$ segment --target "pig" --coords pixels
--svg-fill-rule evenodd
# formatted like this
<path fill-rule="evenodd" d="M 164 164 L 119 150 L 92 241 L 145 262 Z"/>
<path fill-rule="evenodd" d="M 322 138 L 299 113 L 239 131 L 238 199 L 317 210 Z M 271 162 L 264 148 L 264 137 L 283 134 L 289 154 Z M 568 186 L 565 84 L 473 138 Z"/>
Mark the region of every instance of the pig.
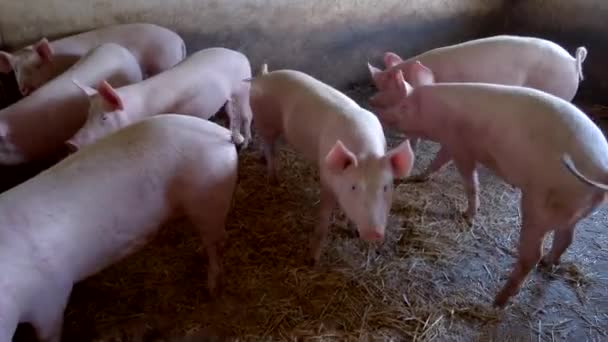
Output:
<path fill-rule="evenodd" d="M 89 97 L 90 107 L 86 123 L 66 144 L 73 151 L 123 127 L 149 116 L 170 112 L 176 112 L 208 119 L 215 114 L 224 106 L 229 117 L 234 143 L 243 149 L 247 147 L 251 137 L 250 129 L 252 116 L 249 100 L 250 85 L 242 80 L 251 77 L 251 68 L 247 57 L 241 53 L 233 50 L 218 47 L 200 50 L 173 68 L 167 71 L 138 83 L 116 89 L 104 83 L 97 88 L 83 87 L 82 91 Z"/>
<path fill-rule="evenodd" d="M 437 83 L 468 82 L 477 82 L 529 87 L 550 93 L 570 102 L 576 94 L 579 84 L 583 79 L 582 65 L 587 55 L 585 46 L 577 47 L 574 58 L 561 46 L 551 41 L 533 37 L 506 35 L 498 35 L 433 49 L 403 61 L 395 52 L 386 52 L 383 57 L 386 69 L 382 71 L 368 63 L 368 68 L 374 84 L 379 91 L 384 91 L 390 83 L 390 72 L 396 69 L 402 70 L 405 80 L 413 87 L 418 86 L 412 70 L 417 61 L 431 69 Z M 411 136 L 413 149 L 417 147 L 418 137 Z"/>
<path fill-rule="evenodd" d="M 225 225 L 237 179 L 237 154 L 228 130 L 209 121 L 178 114 L 167 114 L 142 121 L 109 135 L 71 155 L 40 174 L 0 195 L 0 271 L 3 275 L 0 281 L 0 341 L 10 341 L 19 322 L 28 322 L 34 327 L 40 340 L 47 342 L 60 342 L 64 310 L 74 284 L 95 274 L 142 248 L 166 221 L 185 216 L 190 219 L 200 234 L 209 262 L 207 280 L 210 293 L 216 297 L 223 272 L 221 258 L 225 237 Z"/>
<path fill-rule="evenodd" d="M 362 240 L 380 242 L 384 239 L 386 224 L 392 201 L 393 178 L 409 176 L 413 159 L 409 141 L 405 140 L 398 146 L 388 151 L 382 127 L 375 115 L 361 107 L 346 95 L 309 75 L 299 71 L 286 69 L 269 72 L 265 63 L 259 74 L 251 80 L 251 102 L 254 116 L 253 125 L 261 139 L 264 158 L 267 164 L 268 177 L 271 183 L 278 182 L 276 174 L 275 151 L 276 142 L 281 137 L 309 162 L 317 164 L 320 176 L 320 204 L 318 221 L 310 242 L 311 265 L 318 265 L 322 248 L 327 236 L 332 212 L 337 203 L 356 228 Z"/>
<path fill-rule="evenodd" d="M 171 68 L 186 57 L 186 47 L 182 38 L 176 33 L 164 27 L 147 23 L 132 23 L 108 26 L 59 39 L 49 42 L 47 38 L 43 38 L 37 42 L 20 49 L 12 53 L 0 51 L 0 72 L 7 73 L 14 71 L 18 86 L 22 95 L 27 96 L 44 84 L 67 70 L 84 55 L 97 46 L 106 43 L 116 43 L 128 49 L 135 57 L 140 65 L 144 79 Z"/>
<path fill-rule="evenodd" d="M 119 86 L 141 81 L 142 75 L 137 61 L 131 53 L 122 46 L 112 43 L 106 43 L 92 50 L 64 73 L 44 85 L 29 96 L 23 98 L 10 106 L 0 110 L 0 165 L 16 165 L 43 159 L 53 156 L 59 155 L 65 151 L 65 141 L 71 137 L 86 121 L 88 109 L 88 100 L 72 80 L 77 77 L 83 85 L 94 85 L 106 79 L 111 84 Z"/>
<path fill-rule="evenodd" d="M 411 133 L 441 143 L 441 149 L 425 173 L 427 176 L 437 170 L 449 160 L 453 161 L 463 181 L 468 201 L 465 217 L 472 221 L 479 206 L 477 165 L 483 165 L 507 183 L 521 190 L 521 208 L 522 218 L 517 261 L 506 283 L 497 294 L 493 304 L 498 307 L 504 307 L 512 296 L 516 294 L 530 271 L 540 261 L 541 266 L 559 265 L 561 256 L 571 243 L 576 224 L 594 210 L 605 199 L 605 190 L 593 184 L 589 185 L 582 182 L 565 165 L 578 165 L 590 178 L 608 183 L 608 144 L 602 132 L 587 115 L 570 102 L 551 94 L 533 88 L 473 82 L 451 83 L 433 83 L 433 71 L 421 64 L 414 64 L 412 76 L 420 86 L 414 88 L 405 81 L 401 69 L 391 70 L 395 98 L 400 96 L 400 101 L 390 100 L 388 105 L 373 105 L 373 109 L 383 123 L 406 133 Z M 542 257 L 542 244 L 545 234 L 554 231 L 553 243 L 550 252 Z"/>

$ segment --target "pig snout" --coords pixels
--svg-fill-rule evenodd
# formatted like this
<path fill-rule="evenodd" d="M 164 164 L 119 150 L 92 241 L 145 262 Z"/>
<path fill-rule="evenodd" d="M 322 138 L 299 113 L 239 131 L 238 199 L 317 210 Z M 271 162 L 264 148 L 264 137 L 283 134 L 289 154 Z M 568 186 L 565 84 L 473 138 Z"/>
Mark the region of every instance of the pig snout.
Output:
<path fill-rule="evenodd" d="M 21 94 L 25 96 L 26 96 L 30 95 L 32 91 L 33 91 L 31 87 L 27 86 L 21 86 L 20 89 Z"/>
<path fill-rule="evenodd" d="M 383 227 L 370 227 L 372 228 L 364 229 L 360 229 L 359 234 L 360 238 L 365 241 L 370 242 L 383 242 L 384 240 L 384 231 L 385 231 Z"/>
<path fill-rule="evenodd" d="M 78 144 L 74 141 L 73 140 L 69 140 L 65 142 L 65 145 L 69 153 L 74 153 L 78 151 L 79 149 L 79 148 Z"/>

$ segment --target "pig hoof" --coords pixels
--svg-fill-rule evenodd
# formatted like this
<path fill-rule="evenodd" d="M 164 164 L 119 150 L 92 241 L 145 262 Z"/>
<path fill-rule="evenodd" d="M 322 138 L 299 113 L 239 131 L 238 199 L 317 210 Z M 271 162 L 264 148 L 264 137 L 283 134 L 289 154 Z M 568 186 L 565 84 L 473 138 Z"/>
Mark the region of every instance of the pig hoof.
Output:
<path fill-rule="evenodd" d="M 559 265 L 559 262 L 555 262 L 557 261 L 551 259 L 549 256 L 546 256 L 542 258 L 539 264 L 543 269 L 551 271 L 554 267 Z"/>
<path fill-rule="evenodd" d="M 464 212 L 463 211 L 462 216 L 465 222 L 468 227 L 472 227 L 474 223 L 474 219 L 473 216 L 466 212 Z"/>
<path fill-rule="evenodd" d="M 412 176 L 407 179 L 407 182 L 412 183 L 418 183 L 425 182 L 429 180 L 429 177 L 425 175 L 414 175 L 416 176 Z"/>
<path fill-rule="evenodd" d="M 244 145 L 245 139 L 240 133 L 236 134 L 233 134 L 232 137 L 232 141 L 235 145 L 239 146 Z"/>
<path fill-rule="evenodd" d="M 508 296 L 501 293 L 497 295 L 493 303 L 493 307 L 500 309 L 503 309 L 506 305 L 508 301 Z"/>
<path fill-rule="evenodd" d="M 278 177 L 277 179 L 276 175 L 270 175 L 272 176 L 268 176 L 268 181 L 269 185 L 274 186 L 278 186 L 279 184 Z"/>
<path fill-rule="evenodd" d="M 352 234 L 351 236 L 355 238 L 359 238 L 359 233 L 354 223 L 349 220 L 346 225 L 347 225 L 347 228 L 348 232 Z"/>
<path fill-rule="evenodd" d="M 317 254 L 312 252 L 309 255 L 308 259 L 307 257 L 307 263 L 309 267 L 317 268 L 319 266 L 320 262 L 320 255 L 315 255 Z"/>
<path fill-rule="evenodd" d="M 393 182 L 393 185 L 396 186 L 400 185 L 404 183 L 405 183 L 407 182 L 403 179 L 395 178 Z"/>

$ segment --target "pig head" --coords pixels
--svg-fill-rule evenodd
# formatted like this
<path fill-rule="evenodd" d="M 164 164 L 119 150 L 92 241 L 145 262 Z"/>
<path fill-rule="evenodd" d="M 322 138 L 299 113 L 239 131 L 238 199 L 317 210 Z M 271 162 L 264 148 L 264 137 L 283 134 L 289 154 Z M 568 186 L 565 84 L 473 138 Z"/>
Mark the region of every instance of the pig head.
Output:
<path fill-rule="evenodd" d="M 20 91 L 22 95 L 26 96 L 37 89 L 49 79 L 52 78 L 53 51 L 47 39 L 43 38 L 38 42 L 31 46 L 26 47 L 14 53 L 0 51 L 0 72 L 7 73 L 14 71 L 15 77 Z"/>
<path fill-rule="evenodd" d="M 129 121 L 121 98 L 107 81 L 102 81 L 96 89 L 82 84 L 76 80 L 73 80 L 74 84 L 82 90 L 89 100 L 89 107 L 86 122 L 66 143 L 67 147 L 71 152 L 75 152 L 82 146 L 87 145 L 106 135 L 111 134 L 128 125 Z"/>
<path fill-rule="evenodd" d="M 322 180 L 322 185 L 330 188 L 339 206 L 356 226 L 360 237 L 366 241 L 380 241 L 384 239 L 386 225 L 392 202 L 393 188 L 393 178 L 408 177 L 412 169 L 414 158 L 408 139 L 382 156 L 362 155 L 357 156 L 342 143 L 339 139 L 325 157 L 321 168 Z"/>

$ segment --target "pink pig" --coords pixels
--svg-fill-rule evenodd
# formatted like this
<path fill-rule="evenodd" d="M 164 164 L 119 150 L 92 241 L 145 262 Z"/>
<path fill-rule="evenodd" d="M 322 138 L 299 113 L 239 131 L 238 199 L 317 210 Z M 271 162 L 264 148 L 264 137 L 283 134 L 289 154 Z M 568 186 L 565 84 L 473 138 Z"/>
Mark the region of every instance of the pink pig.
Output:
<path fill-rule="evenodd" d="M 356 225 L 361 238 L 368 241 L 382 241 L 392 201 L 393 178 L 405 176 L 410 173 L 413 160 L 413 155 L 407 140 L 388 152 L 383 130 L 377 118 L 341 92 L 302 72 L 291 70 L 279 70 L 268 73 L 264 64 L 261 74 L 252 80 L 252 103 L 255 129 L 261 137 L 270 180 L 276 182 L 274 154 L 276 141 L 282 136 L 290 146 L 303 155 L 305 159 L 318 165 L 321 185 L 321 198 L 318 223 L 311 240 L 311 253 L 314 264 L 319 262 L 321 247 L 327 236 L 332 211 L 337 203 Z"/>
<path fill-rule="evenodd" d="M 580 179 L 586 178 L 574 168 L 574 161 L 592 179 L 608 182 L 608 144 L 602 132 L 586 115 L 570 102 L 550 94 L 531 88 L 483 83 L 433 83 L 433 72 L 419 63 L 413 65 L 410 77 L 420 86 L 413 88 L 405 81 L 401 70 L 395 69 L 391 71 L 392 88 L 391 99 L 384 98 L 390 105 L 375 108 L 382 123 L 396 127 L 407 134 L 413 134 L 441 143 L 441 150 L 423 174 L 425 179 L 452 159 L 462 178 L 469 203 L 465 215 L 471 223 L 479 206 L 477 164 L 483 165 L 507 182 L 521 190 L 522 225 L 519 246 L 519 258 L 507 282 L 495 298 L 494 304 L 502 308 L 512 296 L 516 294 L 529 272 L 541 259 L 543 238 L 550 230 L 555 232 L 551 251 L 542 258 L 542 265 L 558 265 L 561 257 L 572 241 L 576 223 L 585 217 L 605 200 L 605 189 L 580 182 L 571 172 L 575 172 Z"/>
<path fill-rule="evenodd" d="M 432 70 L 436 81 L 440 83 L 465 82 L 476 82 L 531 87 L 571 101 L 576 94 L 580 81 L 583 80 L 582 65 L 587 55 L 586 47 L 578 47 L 573 58 L 564 48 L 553 42 L 539 38 L 505 35 L 500 35 L 468 41 L 454 45 L 437 48 L 426 52 L 403 61 L 397 54 L 390 52 L 384 53 L 384 62 L 387 69 L 383 71 L 367 63 L 375 85 L 379 91 L 384 91 L 391 82 L 390 73 L 394 70 L 401 70 L 406 81 L 414 87 L 418 86 L 416 78 L 412 75 L 417 60 Z M 412 145 L 415 150 L 418 138 L 412 135 Z"/>
<path fill-rule="evenodd" d="M 224 105 L 229 118 L 234 142 L 246 148 L 251 138 L 250 128 L 252 115 L 249 100 L 250 85 L 242 80 L 251 77 L 251 67 L 246 56 L 236 51 L 223 48 L 209 48 L 194 53 L 172 69 L 138 83 L 115 89 L 104 83 L 97 90 L 83 86 L 83 91 L 90 97 L 90 109 L 86 123 L 67 143 L 71 150 L 75 150 L 121 128 L 150 116 L 170 112 L 176 112 L 208 119 L 218 112 Z"/>
<path fill-rule="evenodd" d="M 30 322 L 43 342 L 60 342 L 64 311 L 74 284 L 97 273 L 138 250 L 146 244 L 164 222 L 185 215 L 190 219 L 200 233 L 209 260 L 208 279 L 209 290 L 215 296 L 222 272 L 221 253 L 225 238 L 225 225 L 237 179 L 238 158 L 228 130 L 212 122 L 182 115 L 168 114 L 142 121 L 117 132 L 71 155 L 37 176 L 0 195 L 0 341 L 10 341 L 19 322 Z"/>
<path fill-rule="evenodd" d="M 31 94 L 8 107 L 0 110 L 0 164 L 13 165 L 24 163 L 53 156 L 57 153 L 63 152 L 65 140 L 72 136 L 86 121 L 88 102 L 86 97 L 82 96 L 82 91 L 73 83 L 72 79 L 76 78 L 86 85 L 96 84 L 107 78 L 110 83 L 118 86 L 140 81 L 142 77 L 140 69 L 136 60 L 128 50 L 116 44 L 108 43 L 99 46 L 91 51 L 64 73 L 46 84 Z"/>
<path fill-rule="evenodd" d="M 172 67 L 186 57 L 186 48 L 183 39 L 173 31 L 158 25 L 145 23 L 132 23 L 105 27 L 70 36 L 50 42 L 45 38 L 32 45 L 27 46 L 13 53 L 0 51 L 0 72 L 7 73 L 14 70 L 18 86 L 23 95 L 27 95 L 66 70 L 92 49 L 104 43 L 116 43 L 126 48 L 135 56 L 141 67 L 144 78 L 157 74 Z"/>

